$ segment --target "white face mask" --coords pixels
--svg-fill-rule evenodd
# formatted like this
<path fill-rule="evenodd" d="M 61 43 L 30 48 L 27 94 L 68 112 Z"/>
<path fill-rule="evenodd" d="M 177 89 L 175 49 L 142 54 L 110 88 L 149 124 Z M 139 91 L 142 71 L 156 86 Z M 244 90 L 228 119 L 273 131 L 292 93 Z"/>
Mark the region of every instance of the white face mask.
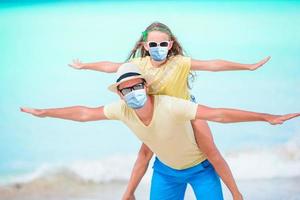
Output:
<path fill-rule="evenodd" d="M 134 108 L 132 109 L 137 109 L 142 108 L 145 104 L 147 100 L 147 95 L 145 89 L 142 89 L 138 90 L 134 90 L 124 96 L 125 100 L 125 101 L 129 107 Z"/>
<path fill-rule="evenodd" d="M 167 57 L 169 49 L 168 51 L 168 47 L 163 47 L 157 46 L 159 47 L 150 47 L 149 52 L 150 55 L 153 60 L 158 61 L 162 61 Z"/>

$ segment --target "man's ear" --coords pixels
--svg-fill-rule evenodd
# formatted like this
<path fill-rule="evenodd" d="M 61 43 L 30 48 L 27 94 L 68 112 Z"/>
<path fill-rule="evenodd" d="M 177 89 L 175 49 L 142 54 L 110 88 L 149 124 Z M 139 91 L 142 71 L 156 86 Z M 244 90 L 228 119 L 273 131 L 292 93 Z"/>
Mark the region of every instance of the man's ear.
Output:
<path fill-rule="evenodd" d="M 145 82 L 145 88 L 147 95 L 149 91 L 149 86 L 147 82 Z"/>
<path fill-rule="evenodd" d="M 124 99 L 124 97 L 118 89 L 117 93 L 122 100 Z"/>

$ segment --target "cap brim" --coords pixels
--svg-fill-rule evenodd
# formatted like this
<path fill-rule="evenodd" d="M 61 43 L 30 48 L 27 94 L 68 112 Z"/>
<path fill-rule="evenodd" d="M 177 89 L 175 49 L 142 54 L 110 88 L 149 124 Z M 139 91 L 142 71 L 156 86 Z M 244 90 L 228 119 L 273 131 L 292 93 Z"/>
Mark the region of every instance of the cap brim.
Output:
<path fill-rule="evenodd" d="M 119 85 L 124 82 L 131 80 L 140 78 L 145 79 L 142 75 L 136 75 L 138 76 L 133 76 L 126 78 L 123 79 L 119 82 L 113 84 L 108 87 L 109 90 L 113 92 L 117 93 L 118 89 L 117 91 L 118 84 Z"/>

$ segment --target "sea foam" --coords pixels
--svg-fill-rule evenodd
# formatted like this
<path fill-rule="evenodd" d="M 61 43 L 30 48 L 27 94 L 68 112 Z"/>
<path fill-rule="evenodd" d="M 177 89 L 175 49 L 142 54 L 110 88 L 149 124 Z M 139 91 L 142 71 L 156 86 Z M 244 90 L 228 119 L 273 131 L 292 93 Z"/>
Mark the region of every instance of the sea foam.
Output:
<path fill-rule="evenodd" d="M 259 148 L 245 149 L 226 152 L 223 154 L 237 180 L 269 179 L 276 178 L 289 178 L 300 177 L 300 139 L 293 139 L 287 143 L 269 148 Z M 66 164 L 43 164 L 31 173 L 26 174 L 11 178 L 5 184 L 23 183 L 24 184 L 36 181 L 59 181 L 66 180 L 89 184 L 90 183 L 104 183 L 114 181 L 128 181 L 133 166 L 137 155 L 115 155 L 99 160 L 86 160 L 76 161 Z M 152 161 L 143 181 L 149 182 L 151 178 L 152 167 Z"/>

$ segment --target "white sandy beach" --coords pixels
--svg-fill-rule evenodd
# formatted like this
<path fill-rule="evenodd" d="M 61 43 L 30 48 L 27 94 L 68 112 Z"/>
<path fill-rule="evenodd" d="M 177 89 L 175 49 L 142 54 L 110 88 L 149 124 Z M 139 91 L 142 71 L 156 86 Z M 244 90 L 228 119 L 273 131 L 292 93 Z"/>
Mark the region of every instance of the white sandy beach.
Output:
<path fill-rule="evenodd" d="M 126 186 L 126 182 L 113 182 L 100 184 L 98 183 L 86 183 L 74 180 L 69 180 L 62 178 L 65 180 L 38 180 L 25 184 L 16 184 L 8 186 L 4 186 L 0 187 L 0 199 L 3 200 L 75 200 L 114 200 L 121 199 L 122 194 Z M 287 178 L 285 179 L 272 179 L 239 181 L 238 184 L 246 200 L 300 200 L 300 178 Z M 149 184 L 142 183 L 136 191 L 136 199 L 149 199 Z M 195 198 L 190 187 L 188 187 L 185 200 L 194 200 Z M 225 200 L 230 200 L 231 196 L 226 188 L 224 188 L 224 196 Z"/>

